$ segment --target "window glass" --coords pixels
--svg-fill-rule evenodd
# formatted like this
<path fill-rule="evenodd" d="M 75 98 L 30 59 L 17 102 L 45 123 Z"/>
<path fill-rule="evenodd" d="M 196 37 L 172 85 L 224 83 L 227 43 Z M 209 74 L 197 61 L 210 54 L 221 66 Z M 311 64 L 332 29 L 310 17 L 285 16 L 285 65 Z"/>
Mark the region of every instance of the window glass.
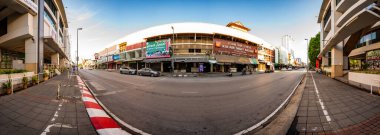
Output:
<path fill-rule="evenodd" d="M 7 34 L 7 18 L 2 19 L 4 20 L 0 20 L 0 36 Z"/>
<path fill-rule="evenodd" d="M 47 18 L 48 22 L 55 28 L 56 28 L 55 24 L 52 18 L 47 10 L 45 8 L 44 13 L 44 17 Z"/>

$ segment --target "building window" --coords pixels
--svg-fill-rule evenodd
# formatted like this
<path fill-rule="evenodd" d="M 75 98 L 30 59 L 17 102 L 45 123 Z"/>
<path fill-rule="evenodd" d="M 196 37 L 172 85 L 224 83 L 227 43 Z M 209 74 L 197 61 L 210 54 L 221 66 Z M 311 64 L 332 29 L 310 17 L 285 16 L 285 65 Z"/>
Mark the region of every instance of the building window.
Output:
<path fill-rule="evenodd" d="M 53 13 L 55 17 L 57 13 L 57 9 L 55 5 L 53 0 L 45 0 L 45 2 L 51 10 Z"/>
<path fill-rule="evenodd" d="M 342 0 L 336 0 L 336 5 L 338 5 L 341 1 Z"/>
<path fill-rule="evenodd" d="M 4 18 L 4 19 L 0 21 L 0 36 L 7 34 L 7 18 Z"/>
<path fill-rule="evenodd" d="M 44 13 L 44 17 L 47 18 L 49 23 L 55 28 L 56 28 L 55 23 L 53 19 L 53 18 L 45 8 Z"/>
<path fill-rule="evenodd" d="M 326 66 L 330 67 L 331 65 L 331 52 L 332 51 L 328 52 L 328 65 Z"/>
<path fill-rule="evenodd" d="M 60 20 L 60 25 L 59 23 L 60 28 L 62 31 L 63 33 L 63 22 L 61 18 Z"/>
<path fill-rule="evenodd" d="M 329 6 L 328 10 L 327 10 L 323 20 L 325 21 L 323 22 L 325 27 L 326 25 L 326 24 L 331 15 L 331 6 Z"/>

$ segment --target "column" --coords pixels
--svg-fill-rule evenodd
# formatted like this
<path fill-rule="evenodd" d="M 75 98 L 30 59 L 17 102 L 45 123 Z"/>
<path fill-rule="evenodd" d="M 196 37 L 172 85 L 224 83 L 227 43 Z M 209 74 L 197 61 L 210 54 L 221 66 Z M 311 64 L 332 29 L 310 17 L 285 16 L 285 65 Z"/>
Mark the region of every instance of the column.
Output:
<path fill-rule="evenodd" d="M 212 74 L 213 70 L 213 63 L 210 63 L 210 71 Z"/>
<path fill-rule="evenodd" d="M 221 69 L 224 74 L 224 67 L 226 66 L 222 65 L 221 64 Z"/>
<path fill-rule="evenodd" d="M 60 64 L 59 57 L 59 53 L 54 53 L 56 54 L 51 55 L 51 64 L 55 65 L 57 68 Z"/>
<path fill-rule="evenodd" d="M 163 62 L 160 62 L 161 66 L 161 70 L 159 71 L 164 72 L 164 68 L 163 64 L 164 66 Z"/>
<path fill-rule="evenodd" d="M 32 38 L 28 38 L 30 39 L 25 40 L 25 69 L 29 71 L 31 71 L 35 73 L 37 73 L 37 43 L 36 38 L 33 42 Z"/>
<path fill-rule="evenodd" d="M 340 43 L 334 47 L 332 48 L 331 53 L 331 77 L 333 78 L 341 76 L 343 76 L 343 44 L 342 42 Z"/>

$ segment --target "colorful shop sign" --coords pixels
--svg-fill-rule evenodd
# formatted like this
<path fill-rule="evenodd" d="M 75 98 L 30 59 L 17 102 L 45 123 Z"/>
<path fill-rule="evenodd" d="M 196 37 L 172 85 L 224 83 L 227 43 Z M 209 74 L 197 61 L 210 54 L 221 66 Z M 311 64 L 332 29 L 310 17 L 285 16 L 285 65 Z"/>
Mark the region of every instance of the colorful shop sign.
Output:
<path fill-rule="evenodd" d="M 169 58 L 170 56 L 169 50 L 170 40 L 168 39 L 164 40 L 155 41 L 147 42 L 146 45 L 146 58 Z"/>
<path fill-rule="evenodd" d="M 231 41 L 220 39 L 215 39 L 214 37 L 214 53 L 216 54 L 223 55 L 242 56 L 253 58 L 257 58 L 257 47 L 252 45 L 242 43 L 238 42 Z"/>

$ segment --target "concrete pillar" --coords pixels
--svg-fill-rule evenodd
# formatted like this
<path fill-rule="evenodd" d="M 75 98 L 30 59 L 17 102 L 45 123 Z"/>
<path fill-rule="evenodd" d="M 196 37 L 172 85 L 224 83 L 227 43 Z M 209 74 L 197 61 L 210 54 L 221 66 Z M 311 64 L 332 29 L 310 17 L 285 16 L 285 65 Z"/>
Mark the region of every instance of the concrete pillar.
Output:
<path fill-rule="evenodd" d="M 211 63 L 210 66 L 210 72 L 213 72 L 213 63 Z"/>
<path fill-rule="evenodd" d="M 59 57 L 59 53 L 54 53 L 56 54 L 51 55 L 51 64 L 52 64 L 58 67 L 60 63 L 59 59 L 60 61 Z"/>
<path fill-rule="evenodd" d="M 160 63 L 161 65 L 160 71 L 163 72 L 164 70 L 163 64 L 164 66 L 163 62 Z"/>
<path fill-rule="evenodd" d="M 332 48 L 331 53 L 331 77 L 333 78 L 341 76 L 343 76 L 343 44 L 342 42 L 340 43 L 334 47 Z"/>
<path fill-rule="evenodd" d="M 25 40 L 25 69 L 32 72 L 37 73 L 37 43 L 36 39 L 35 39 L 30 38 Z"/>
<path fill-rule="evenodd" d="M 221 69 L 224 74 L 224 65 L 221 65 Z"/>

